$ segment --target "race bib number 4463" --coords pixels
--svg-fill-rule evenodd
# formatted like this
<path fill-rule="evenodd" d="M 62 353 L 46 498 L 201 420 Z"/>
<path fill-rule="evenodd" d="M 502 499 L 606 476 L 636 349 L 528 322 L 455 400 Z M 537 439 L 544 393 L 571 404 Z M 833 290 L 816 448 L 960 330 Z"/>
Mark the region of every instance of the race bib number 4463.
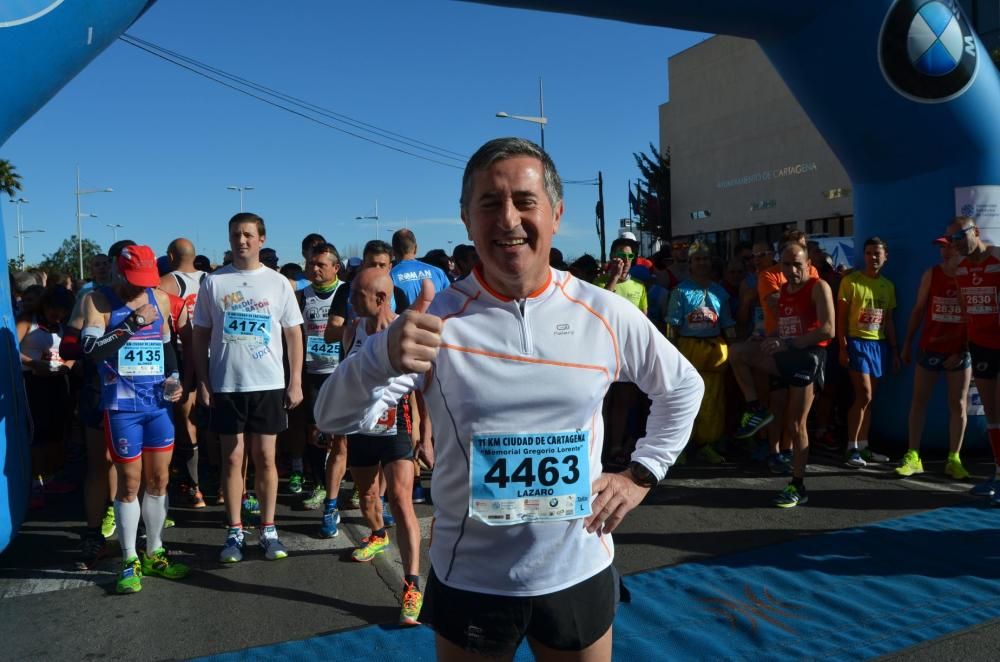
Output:
<path fill-rule="evenodd" d="M 469 517 L 494 526 L 504 526 L 530 522 L 568 520 L 585 517 L 591 514 L 591 492 L 589 459 L 590 433 L 587 429 L 555 432 L 521 433 L 492 433 L 473 435 L 470 445 L 470 492 Z"/>

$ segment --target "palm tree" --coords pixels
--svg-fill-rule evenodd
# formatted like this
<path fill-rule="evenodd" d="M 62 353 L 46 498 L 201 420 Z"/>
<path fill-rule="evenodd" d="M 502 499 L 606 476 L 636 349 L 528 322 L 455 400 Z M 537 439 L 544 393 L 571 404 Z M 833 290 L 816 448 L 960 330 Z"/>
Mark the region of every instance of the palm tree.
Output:
<path fill-rule="evenodd" d="M 0 159 L 0 193 L 3 193 L 12 198 L 22 189 L 21 180 L 21 175 L 17 173 L 15 168 L 8 160 Z"/>

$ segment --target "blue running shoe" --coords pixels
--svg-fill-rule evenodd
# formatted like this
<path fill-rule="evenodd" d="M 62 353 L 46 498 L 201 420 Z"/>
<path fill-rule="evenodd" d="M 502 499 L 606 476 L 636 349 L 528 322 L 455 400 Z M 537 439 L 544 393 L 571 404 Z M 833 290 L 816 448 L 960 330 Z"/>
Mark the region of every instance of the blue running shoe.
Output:
<path fill-rule="evenodd" d="M 775 474 L 782 475 L 788 475 L 791 471 L 791 466 L 784 455 L 780 453 L 775 453 L 768 456 L 767 464 L 770 471 Z"/>
<path fill-rule="evenodd" d="M 416 504 L 425 503 L 427 500 L 427 490 L 423 486 L 419 485 L 414 485 L 412 492 L 412 503 Z"/>
<path fill-rule="evenodd" d="M 383 496 L 382 500 L 382 504 L 383 526 L 387 528 L 394 527 L 396 523 L 394 518 L 390 510 L 389 505 L 385 498 Z"/>
<path fill-rule="evenodd" d="M 740 420 L 740 424 L 735 434 L 735 438 L 740 439 L 745 439 L 750 438 L 774 420 L 773 414 L 763 407 L 753 411 L 748 411 L 743 414 Z"/>
<path fill-rule="evenodd" d="M 338 527 L 341 520 L 341 516 L 338 509 L 333 509 L 324 512 L 320 530 L 320 537 L 325 538 L 332 538 L 337 536 L 339 532 Z"/>
<path fill-rule="evenodd" d="M 287 549 L 278 537 L 276 529 L 273 525 L 269 525 L 260 531 L 259 540 L 259 545 L 267 560 L 280 560 L 288 557 Z"/>
<path fill-rule="evenodd" d="M 225 544 L 220 553 L 220 562 L 227 564 L 237 563 L 242 560 L 245 543 L 244 537 L 242 529 L 236 528 L 230 528 L 227 537 Z"/>

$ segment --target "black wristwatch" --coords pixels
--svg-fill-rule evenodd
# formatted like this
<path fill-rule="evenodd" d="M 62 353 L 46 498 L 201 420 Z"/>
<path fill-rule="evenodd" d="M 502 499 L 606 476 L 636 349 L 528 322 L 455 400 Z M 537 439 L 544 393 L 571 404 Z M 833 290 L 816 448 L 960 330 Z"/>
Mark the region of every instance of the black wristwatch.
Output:
<path fill-rule="evenodd" d="M 628 469 L 634 482 L 640 486 L 650 489 L 658 485 L 659 480 L 650 470 L 640 463 L 634 461 L 629 464 Z"/>

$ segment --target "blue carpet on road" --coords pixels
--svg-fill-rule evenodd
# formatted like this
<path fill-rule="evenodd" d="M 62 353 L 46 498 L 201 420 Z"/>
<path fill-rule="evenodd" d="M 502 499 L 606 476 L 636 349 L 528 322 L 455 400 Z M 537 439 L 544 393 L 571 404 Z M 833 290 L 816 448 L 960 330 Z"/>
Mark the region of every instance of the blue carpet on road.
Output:
<path fill-rule="evenodd" d="M 615 623 L 614 660 L 674 659 L 785 660 L 808 658 L 863 660 L 895 652 L 1000 616 L 1000 510 L 971 506 L 940 509 L 867 526 L 814 536 L 738 554 L 627 576 L 625 582 L 632 594 L 632 603 L 621 605 Z M 428 628 L 400 629 L 378 625 L 356 630 L 229 653 L 205 660 L 325 659 L 333 654 L 339 659 L 394 660 L 434 660 L 433 634 Z M 528 647 L 523 644 L 515 660 L 532 660 Z"/>

